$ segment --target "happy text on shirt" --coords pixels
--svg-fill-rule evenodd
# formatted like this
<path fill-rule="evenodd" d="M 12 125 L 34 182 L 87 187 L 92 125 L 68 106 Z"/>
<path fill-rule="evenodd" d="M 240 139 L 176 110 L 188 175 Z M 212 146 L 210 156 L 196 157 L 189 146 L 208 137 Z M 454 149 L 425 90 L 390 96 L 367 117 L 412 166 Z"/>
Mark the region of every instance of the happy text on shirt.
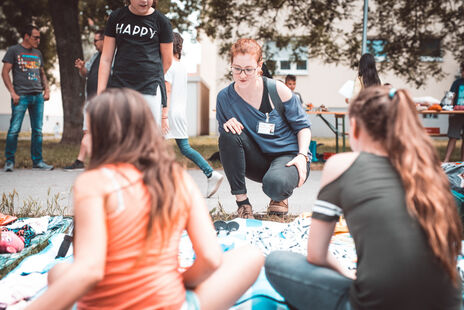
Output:
<path fill-rule="evenodd" d="M 137 25 L 126 24 L 122 23 L 117 23 L 116 26 L 116 34 L 127 34 L 129 35 L 142 37 L 148 35 L 149 35 L 151 40 L 154 37 L 157 32 L 157 31 L 151 28 L 143 26 L 141 27 Z"/>

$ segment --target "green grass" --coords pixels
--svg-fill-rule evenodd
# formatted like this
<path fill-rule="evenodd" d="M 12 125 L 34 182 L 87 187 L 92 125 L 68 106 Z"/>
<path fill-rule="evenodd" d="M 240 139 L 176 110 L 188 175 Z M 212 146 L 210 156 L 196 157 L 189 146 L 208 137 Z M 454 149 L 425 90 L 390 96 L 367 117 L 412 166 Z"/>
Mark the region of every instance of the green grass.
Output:
<path fill-rule="evenodd" d="M 54 140 L 53 137 L 46 137 L 43 142 L 43 156 L 46 163 L 54 165 L 57 168 L 62 168 L 72 163 L 76 158 L 79 151 L 79 145 L 69 144 L 61 144 L 58 140 Z M 189 139 L 190 145 L 202 155 L 207 160 L 213 153 L 218 152 L 217 137 L 211 136 L 202 136 L 200 137 L 194 137 Z M 18 168 L 32 168 L 32 163 L 30 156 L 30 139 L 28 134 L 21 134 L 18 144 L 15 167 Z M 317 148 L 317 153 L 331 152 L 335 152 L 335 142 L 334 138 L 321 138 L 315 137 L 314 140 L 324 145 Z M 187 168 L 198 168 L 195 164 L 183 156 L 180 152 L 174 140 L 169 140 L 168 143 L 174 150 L 178 160 Z M 443 139 L 435 139 L 433 140 L 441 159 L 444 158 L 447 142 L 447 138 Z M 460 161 L 460 156 L 461 143 L 459 140 L 451 157 L 451 161 Z M 0 133 L 0 152 L 4 153 L 5 145 L 5 133 Z M 219 161 L 209 161 L 210 165 L 216 169 L 222 167 Z M 312 163 L 312 169 L 317 170 L 322 169 L 323 163 Z M 3 167 L 5 159 L 3 153 L 0 160 L 0 167 Z M 346 141 L 346 150 L 350 151 L 348 138 Z M 341 140 L 340 142 L 340 151 L 341 149 Z"/>
<path fill-rule="evenodd" d="M 67 216 L 70 208 L 63 204 L 64 197 L 59 193 L 52 195 L 49 187 L 47 194 L 47 198 L 45 203 L 31 197 L 28 197 L 20 202 L 19 196 L 16 189 L 9 193 L 2 193 L 0 204 L 0 213 L 16 216 L 17 218 L 26 217 L 59 216 Z"/>
<path fill-rule="evenodd" d="M 16 215 L 17 216 L 36 217 L 46 215 L 66 215 L 67 206 L 63 205 L 62 200 L 59 194 L 51 195 L 49 190 L 49 194 L 46 202 L 39 202 L 30 197 L 23 199 L 20 206 L 18 195 L 15 190 L 11 193 L 3 193 L 0 203 L 0 213 Z M 50 139 L 53 137 L 47 137 L 43 143 L 43 150 L 44 160 L 48 163 L 53 165 L 57 168 L 62 168 L 75 160 L 79 150 L 79 145 L 72 145 L 62 144 L 57 140 Z M 206 136 L 189 138 L 191 146 L 207 160 L 213 153 L 218 152 L 217 137 Z M 21 134 L 16 155 L 16 168 L 31 168 L 32 164 L 29 151 L 30 145 L 30 139 L 28 134 Z M 331 152 L 335 152 L 335 142 L 333 138 L 316 138 L 313 139 L 322 145 L 317 149 L 317 153 Z M 210 212 L 213 220 L 230 220 L 236 217 L 236 214 L 229 214 L 224 211 L 218 202 L 218 206 Z M 173 139 L 167 142 L 175 151 L 178 161 L 182 163 L 186 168 L 197 168 L 195 164 L 183 156 L 181 154 Z M 280 217 L 263 214 L 256 214 L 256 219 L 284 222 L 292 221 L 295 217 L 291 216 Z M 443 159 L 448 139 L 444 139 L 435 139 L 434 142 L 441 159 Z M 461 142 L 458 142 L 451 159 L 454 161 L 459 161 Z M 0 133 L 0 150 L 4 151 L 5 145 L 5 133 Z M 310 167 L 314 170 L 319 170 L 323 168 L 323 163 L 313 163 Z M 208 162 L 215 168 L 220 168 L 222 167 L 219 161 Z M 4 156 L 0 160 L 0 166 L 4 166 Z M 347 151 L 349 151 L 349 143 L 347 138 Z"/>

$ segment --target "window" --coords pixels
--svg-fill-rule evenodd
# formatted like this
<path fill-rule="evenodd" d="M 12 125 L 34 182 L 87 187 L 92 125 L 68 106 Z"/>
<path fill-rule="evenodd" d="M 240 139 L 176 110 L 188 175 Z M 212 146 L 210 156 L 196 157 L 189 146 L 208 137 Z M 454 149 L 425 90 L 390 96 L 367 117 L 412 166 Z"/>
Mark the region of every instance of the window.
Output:
<path fill-rule="evenodd" d="M 296 64 L 297 70 L 307 70 L 307 61 L 297 61 Z"/>
<path fill-rule="evenodd" d="M 374 38 L 375 39 L 370 39 L 366 41 L 367 48 L 367 52 L 373 55 L 377 63 L 378 62 L 382 62 L 387 61 L 387 56 L 384 50 L 385 45 L 387 42 L 386 40 Z"/>
<path fill-rule="evenodd" d="M 308 47 L 301 47 L 296 50 L 290 45 L 286 47 L 282 48 L 277 47 L 276 42 L 269 42 L 265 44 L 264 50 L 267 56 L 270 60 L 266 60 L 266 64 L 275 63 L 275 74 L 280 75 L 285 75 L 289 74 L 298 75 L 308 75 Z"/>
<path fill-rule="evenodd" d="M 430 38 L 425 38 L 421 39 L 419 47 L 420 59 L 421 61 L 426 62 L 439 62 L 443 61 L 441 49 L 441 39 L 437 38 L 432 38 L 428 37 Z"/>
<path fill-rule="evenodd" d="M 291 62 L 289 61 L 280 61 L 280 69 L 283 70 L 290 70 L 291 68 Z"/>

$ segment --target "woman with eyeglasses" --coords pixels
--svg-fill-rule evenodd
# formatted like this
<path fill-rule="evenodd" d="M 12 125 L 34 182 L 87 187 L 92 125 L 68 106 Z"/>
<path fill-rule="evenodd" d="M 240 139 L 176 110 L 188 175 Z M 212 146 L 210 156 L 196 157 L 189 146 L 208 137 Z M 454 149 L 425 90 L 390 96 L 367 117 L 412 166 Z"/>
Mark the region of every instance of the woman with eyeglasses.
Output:
<path fill-rule="evenodd" d="M 283 112 L 276 109 L 276 103 L 270 100 L 270 90 L 267 85 L 269 81 L 261 76 L 260 71 L 263 62 L 261 46 L 253 39 L 239 39 L 230 49 L 231 71 L 234 82 L 219 92 L 217 99 L 217 112 L 216 116 L 219 124 L 219 150 L 222 163 L 231 188 L 231 193 L 235 195 L 238 208 L 238 216 L 244 218 L 254 218 L 252 206 L 248 199 L 245 178 L 262 183 L 264 193 L 271 198 L 267 211 L 269 214 L 284 215 L 288 213 L 288 199 L 295 188 L 303 185 L 309 175 L 311 154 L 308 149 L 311 138 L 310 123 L 298 100 L 283 83 L 276 82 L 277 95 L 283 107 Z"/>

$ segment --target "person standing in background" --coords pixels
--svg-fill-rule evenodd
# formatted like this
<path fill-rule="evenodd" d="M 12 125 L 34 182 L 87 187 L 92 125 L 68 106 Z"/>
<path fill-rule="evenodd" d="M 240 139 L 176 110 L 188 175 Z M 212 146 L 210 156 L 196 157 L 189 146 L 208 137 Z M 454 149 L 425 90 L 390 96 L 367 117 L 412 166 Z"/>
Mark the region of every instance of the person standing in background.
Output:
<path fill-rule="evenodd" d="M 40 33 L 38 28 L 33 25 L 27 25 L 21 34 L 23 39 L 22 43 L 9 47 L 3 59 L 2 79 L 11 96 L 11 105 L 12 113 L 9 129 L 7 135 L 5 151 L 6 160 L 4 168 L 5 172 L 12 172 L 14 167 L 18 136 L 27 109 L 29 112 L 32 133 L 31 138 L 31 158 L 33 162 L 33 168 L 41 170 L 52 170 L 54 167 L 45 163 L 42 156 L 42 134 L 44 102 L 50 99 L 50 92 L 48 83 L 43 66 L 44 64 L 42 53 L 37 49 L 40 41 Z M 9 72 L 13 71 L 13 84 L 10 78 Z"/>
<path fill-rule="evenodd" d="M 95 32 L 94 39 L 94 45 L 97 51 L 92 56 L 89 61 L 85 62 L 78 58 L 75 62 L 75 66 L 79 71 L 80 76 L 86 78 L 86 100 L 87 100 L 97 93 L 98 75 L 98 71 L 101 55 L 103 49 L 104 31 L 99 30 Z M 65 171 L 80 171 L 84 169 L 84 161 L 88 153 L 89 155 L 90 140 L 86 126 L 86 113 L 83 113 L 84 117 L 83 126 L 83 135 L 78 156 L 74 163 L 64 168 Z"/>
<path fill-rule="evenodd" d="M 303 103 L 302 97 L 300 93 L 295 91 L 296 85 L 296 76 L 290 74 L 285 77 L 285 85 L 296 95 L 299 100 L 301 105 L 304 106 L 304 101 Z"/>
<path fill-rule="evenodd" d="M 224 176 L 214 170 L 202 156 L 189 145 L 187 129 L 186 113 L 187 95 L 187 72 L 180 60 L 182 55 L 183 39 L 178 32 L 174 32 L 173 37 L 173 52 L 174 58 L 171 66 L 165 76 L 165 80 L 167 92 L 167 97 L 168 117 L 163 117 L 161 121 L 161 127 L 166 139 L 174 139 L 182 154 L 195 163 L 203 172 L 207 178 L 207 188 L 206 197 L 209 198 L 217 191 L 224 178 Z"/>
<path fill-rule="evenodd" d="M 368 87 L 382 84 L 377 72 L 375 59 L 374 56 L 368 53 L 364 53 L 359 61 L 358 72 L 354 84 L 353 92 L 350 100 L 354 100 L 360 91 Z M 348 104 L 350 99 L 346 98 L 346 102 Z"/>
<path fill-rule="evenodd" d="M 161 124 L 161 117 L 167 117 L 166 98 L 166 92 L 164 80 L 164 75 L 171 65 L 173 54 L 173 40 L 171 23 L 165 16 L 156 9 L 157 0 L 130 0 L 128 5 L 112 12 L 108 20 L 105 30 L 105 36 L 98 76 L 98 94 L 107 88 L 128 88 L 136 90 L 143 94 L 154 115 L 157 125 Z M 113 57 L 114 55 L 114 64 L 112 68 Z"/>
<path fill-rule="evenodd" d="M 449 115 L 449 120 L 448 135 L 449 139 L 445 155 L 444 162 L 449 162 L 452 153 L 455 147 L 457 140 L 462 138 L 464 130 L 464 115 Z M 461 77 L 455 80 L 451 86 L 450 91 L 454 93 L 453 106 L 464 106 L 464 63 L 461 63 L 460 67 L 461 73 Z M 464 161 L 464 142 L 461 146 L 461 161 Z"/>

